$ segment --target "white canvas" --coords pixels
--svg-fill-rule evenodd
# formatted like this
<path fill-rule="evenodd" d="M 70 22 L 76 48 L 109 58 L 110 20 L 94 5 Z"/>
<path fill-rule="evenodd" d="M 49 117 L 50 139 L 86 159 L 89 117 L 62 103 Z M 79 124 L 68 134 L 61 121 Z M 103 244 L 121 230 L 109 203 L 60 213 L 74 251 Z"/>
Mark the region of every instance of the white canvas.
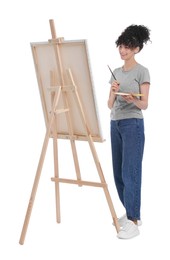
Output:
<path fill-rule="evenodd" d="M 40 93 L 46 125 L 48 127 L 49 118 L 52 105 L 50 87 L 54 86 L 71 87 L 71 83 L 68 74 L 68 69 L 70 69 L 79 95 L 89 130 L 94 142 L 95 141 L 103 142 L 103 138 L 99 120 L 97 105 L 90 67 L 89 57 L 87 47 L 87 40 L 78 40 L 66 41 L 64 40 L 60 43 L 50 42 L 35 43 L 31 43 L 31 45 L 36 72 Z M 70 113 L 74 138 L 77 140 L 86 140 L 87 133 L 82 121 L 79 107 L 77 105 L 74 98 L 74 93 L 71 91 L 66 92 L 68 104 L 66 105 L 63 100 L 63 95 L 61 95 L 59 102 L 59 109 L 68 108 Z M 57 123 L 56 123 L 58 138 L 69 138 L 69 131 L 66 118 L 66 114 L 62 113 L 56 117 Z"/>

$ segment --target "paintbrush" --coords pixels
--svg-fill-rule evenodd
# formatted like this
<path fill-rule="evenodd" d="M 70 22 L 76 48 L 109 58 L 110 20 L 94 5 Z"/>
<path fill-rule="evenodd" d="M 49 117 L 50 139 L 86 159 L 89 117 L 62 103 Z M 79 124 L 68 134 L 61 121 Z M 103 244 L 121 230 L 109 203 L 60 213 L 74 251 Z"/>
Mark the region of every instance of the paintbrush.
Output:
<path fill-rule="evenodd" d="M 110 67 L 108 66 L 110 65 L 107 65 L 114 79 L 117 80 Z"/>

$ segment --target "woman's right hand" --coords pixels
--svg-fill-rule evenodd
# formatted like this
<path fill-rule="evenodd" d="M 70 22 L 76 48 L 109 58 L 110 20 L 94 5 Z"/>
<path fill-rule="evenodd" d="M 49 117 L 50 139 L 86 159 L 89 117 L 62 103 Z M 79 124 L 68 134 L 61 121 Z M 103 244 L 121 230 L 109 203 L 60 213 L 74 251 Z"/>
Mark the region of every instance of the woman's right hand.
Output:
<path fill-rule="evenodd" d="M 108 106 L 111 110 L 112 109 L 114 102 L 116 98 L 116 93 L 113 92 L 118 92 L 118 91 L 120 87 L 120 85 L 118 81 L 114 81 L 111 85 L 110 90 L 108 102 Z"/>
<path fill-rule="evenodd" d="M 114 81 L 111 86 L 111 90 L 114 92 L 118 92 L 120 87 L 120 83 L 118 81 Z"/>

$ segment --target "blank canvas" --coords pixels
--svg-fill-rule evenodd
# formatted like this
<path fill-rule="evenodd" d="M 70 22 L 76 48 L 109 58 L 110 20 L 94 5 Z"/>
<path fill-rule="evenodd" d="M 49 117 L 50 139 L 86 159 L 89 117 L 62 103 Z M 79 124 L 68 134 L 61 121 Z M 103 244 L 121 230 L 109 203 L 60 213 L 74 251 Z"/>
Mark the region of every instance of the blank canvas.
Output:
<path fill-rule="evenodd" d="M 52 109 L 51 93 L 50 89 L 51 85 L 51 73 L 54 73 L 55 77 L 53 86 L 70 86 L 70 82 L 67 73 L 68 69 L 71 70 L 76 87 L 81 100 L 82 105 L 89 129 L 94 142 L 95 141 L 102 142 L 103 138 L 101 129 L 99 116 L 97 107 L 97 103 L 90 65 L 89 55 L 86 40 L 74 40 L 68 41 L 64 40 L 60 43 L 48 42 L 31 43 L 31 47 L 33 56 L 40 94 L 42 105 L 46 126 L 47 128 L 49 122 L 51 107 Z M 76 103 L 73 96 L 73 91 L 68 91 L 67 95 L 69 110 L 72 121 L 72 127 L 75 140 L 87 140 L 87 133 L 82 121 L 79 108 Z M 56 123 L 58 138 L 69 138 L 69 132 L 65 112 L 56 116 Z M 66 108 L 62 94 L 59 101 L 59 108 Z M 61 59 L 60 60 L 60 64 L 56 53 L 56 47 L 57 43 Z M 62 73 L 60 69 L 62 65 Z M 65 82 L 63 84 L 62 78 Z"/>

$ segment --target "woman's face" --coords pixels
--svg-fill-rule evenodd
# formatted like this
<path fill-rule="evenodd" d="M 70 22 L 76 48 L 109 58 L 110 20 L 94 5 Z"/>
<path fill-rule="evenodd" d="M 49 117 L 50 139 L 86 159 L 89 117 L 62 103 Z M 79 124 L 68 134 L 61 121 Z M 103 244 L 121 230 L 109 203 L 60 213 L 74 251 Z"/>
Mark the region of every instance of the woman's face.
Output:
<path fill-rule="evenodd" d="M 126 46 L 122 44 L 120 45 L 118 46 L 120 47 L 118 47 L 121 59 L 127 61 L 125 60 L 129 60 L 133 58 L 134 58 L 134 56 L 139 50 L 138 46 L 137 48 L 132 48 L 134 49 L 127 47 L 129 46 Z"/>

